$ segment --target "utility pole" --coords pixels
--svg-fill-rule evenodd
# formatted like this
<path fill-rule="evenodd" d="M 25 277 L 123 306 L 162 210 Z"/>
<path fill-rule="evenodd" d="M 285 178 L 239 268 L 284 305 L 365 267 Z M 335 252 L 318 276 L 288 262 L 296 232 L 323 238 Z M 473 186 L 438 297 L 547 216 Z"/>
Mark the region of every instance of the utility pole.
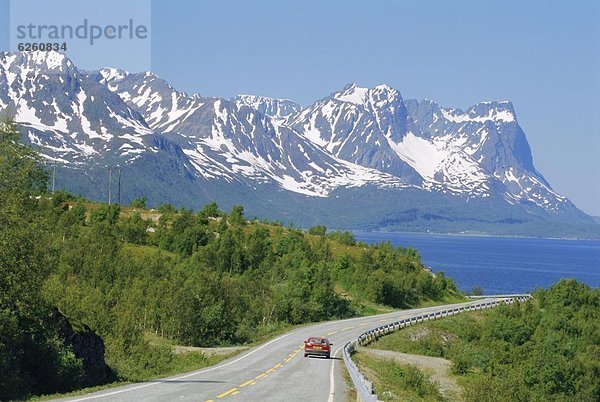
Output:
<path fill-rule="evenodd" d="M 111 166 L 109 166 L 109 170 L 108 187 L 108 205 L 111 205 L 111 189 L 112 173 Z"/>
<path fill-rule="evenodd" d="M 56 168 L 56 161 L 54 161 L 53 169 L 52 180 L 52 194 L 56 193 L 55 192 L 55 186 Z"/>
<path fill-rule="evenodd" d="M 122 171 L 121 167 L 119 167 L 118 182 L 118 204 L 121 205 L 121 179 Z"/>

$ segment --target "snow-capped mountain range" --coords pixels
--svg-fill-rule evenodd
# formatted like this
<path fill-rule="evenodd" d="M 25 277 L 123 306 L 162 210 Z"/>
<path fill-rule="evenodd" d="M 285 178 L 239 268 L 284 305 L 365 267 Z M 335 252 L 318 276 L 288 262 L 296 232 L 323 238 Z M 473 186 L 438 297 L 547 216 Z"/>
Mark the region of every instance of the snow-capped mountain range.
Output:
<path fill-rule="evenodd" d="M 28 141 L 39 148 L 44 157 L 68 169 L 119 165 L 123 167 L 147 166 L 147 160 L 163 156 L 189 179 L 191 186 L 202 186 L 211 181 L 243 187 L 260 198 L 268 187 L 267 197 L 274 198 L 278 192 L 307 197 L 327 198 L 340 191 L 369 188 L 373 191 L 417 191 L 454 198 L 461 201 L 493 199 L 531 213 L 574 216 L 587 219 L 567 198 L 558 194 L 534 167 L 530 148 L 510 102 L 483 102 L 464 110 L 442 107 L 432 101 L 404 100 L 399 91 L 386 85 L 365 89 L 353 83 L 305 108 L 292 101 L 242 94 L 229 100 L 181 92 L 151 72 L 131 73 L 111 67 L 92 72 L 81 71 L 64 55 L 53 52 L 0 53 L 0 109 L 15 117 Z"/>

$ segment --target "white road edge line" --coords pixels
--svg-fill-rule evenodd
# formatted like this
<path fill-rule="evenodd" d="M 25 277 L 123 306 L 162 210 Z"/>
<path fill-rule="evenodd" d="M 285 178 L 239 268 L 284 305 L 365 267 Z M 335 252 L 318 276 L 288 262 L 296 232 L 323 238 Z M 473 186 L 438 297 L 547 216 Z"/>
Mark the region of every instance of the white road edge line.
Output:
<path fill-rule="evenodd" d="M 273 343 L 288 336 L 290 334 L 285 334 L 268 342 L 246 354 L 225 364 L 211 367 L 206 369 L 202 369 L 176 378 L 164 379 L 174 381 L 223 368 L 230 365 L 238 362 L 255 353 Z M 160 381 L 156 381 L 134 387 L 98 395 L 81 398 L 73 400 L 69 402 L 76 402 L 95 399 L 102 398 L 114 395 L 139 389 L 163 383 Z"/>
<path fill-rule="evenodd" d="M 338 353 L 344 346 L 340 346 L 333 354 L 334 360 L 332 360 L 330 372 L 330 388 L 329 393 L 328 402 L 332 402 L 334 401 L 335 389 L 335 382 L 334 373 L 335 361 L 336 363 L 335 357 Z"/>

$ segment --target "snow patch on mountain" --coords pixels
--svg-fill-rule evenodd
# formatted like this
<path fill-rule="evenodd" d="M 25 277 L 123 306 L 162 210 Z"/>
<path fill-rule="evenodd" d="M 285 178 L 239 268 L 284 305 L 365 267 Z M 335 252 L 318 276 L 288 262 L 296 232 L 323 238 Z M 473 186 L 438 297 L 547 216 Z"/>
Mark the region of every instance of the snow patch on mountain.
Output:
<path fill-rule="evenodd" d="M 448 109 L 442 108 L 441 111 L 445 119 L 451 122 L 456 123 L 475 122 L 482 123 L 488 121 L 508 123 L 509 122 L 516 122 L 516 116 L 509 102 L 484 102 L 481 104 L 497 105 L 497 107 L 491 107 L 487 112 L 487 114 L 483 115 L 478 114 L 475 108 L 472 108 L 466 112 L 464 112 L 459 109 Z"/>
<path fill-rule="evenodd" d="M 335 93 L 334 98 L 343 102 L 348 102 L 357 105 L 365 105 L 368 100 L 368 96 L 369 88 L 363 88 L 359 87 L 355 84 L 352 84 L 344 89 L 341 93 Z"/>
<path fill-rule="evenodd" d="M 400 143 L 396 143 L 387 137 L 388 142 L 392 148 L 399 156 L 413 167 L 424 178 L 432 180 L 441 162 L 446 158 L 448 153 L 443 149 L 438 148 L 433 142 L 428 141 L 409 132 L 405 135 Z"/>
<path fill-rule="evenodd" d="M 231 101 L 241 106 L 248 106 L 271 118 L 276 121 L 280 121 L 287 118 L 292 115 L 299 112 L 302 108 L 299 104 L 287 99 L 279 99 L 262 96 L 250 95 L 239 95 L 232 98 Z"/>

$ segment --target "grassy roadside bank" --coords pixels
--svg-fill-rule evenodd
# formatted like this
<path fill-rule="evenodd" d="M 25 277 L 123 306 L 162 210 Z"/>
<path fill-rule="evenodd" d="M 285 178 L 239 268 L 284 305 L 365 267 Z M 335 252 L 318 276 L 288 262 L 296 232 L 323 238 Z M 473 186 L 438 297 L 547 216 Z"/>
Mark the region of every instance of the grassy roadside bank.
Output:
<path fill-rule="evenodd" d="M 361 352 L 355 352 L 352 357 L 360 369 L 366 376 L 373 383 L 379 398 L 384 401 L 422 401 L 433 402 L 443 400 L 437 384 L 433 382 L 429 374 L 420 370 L 415 365 L 399 363 L 391 359 L 377 358 Z"/>

